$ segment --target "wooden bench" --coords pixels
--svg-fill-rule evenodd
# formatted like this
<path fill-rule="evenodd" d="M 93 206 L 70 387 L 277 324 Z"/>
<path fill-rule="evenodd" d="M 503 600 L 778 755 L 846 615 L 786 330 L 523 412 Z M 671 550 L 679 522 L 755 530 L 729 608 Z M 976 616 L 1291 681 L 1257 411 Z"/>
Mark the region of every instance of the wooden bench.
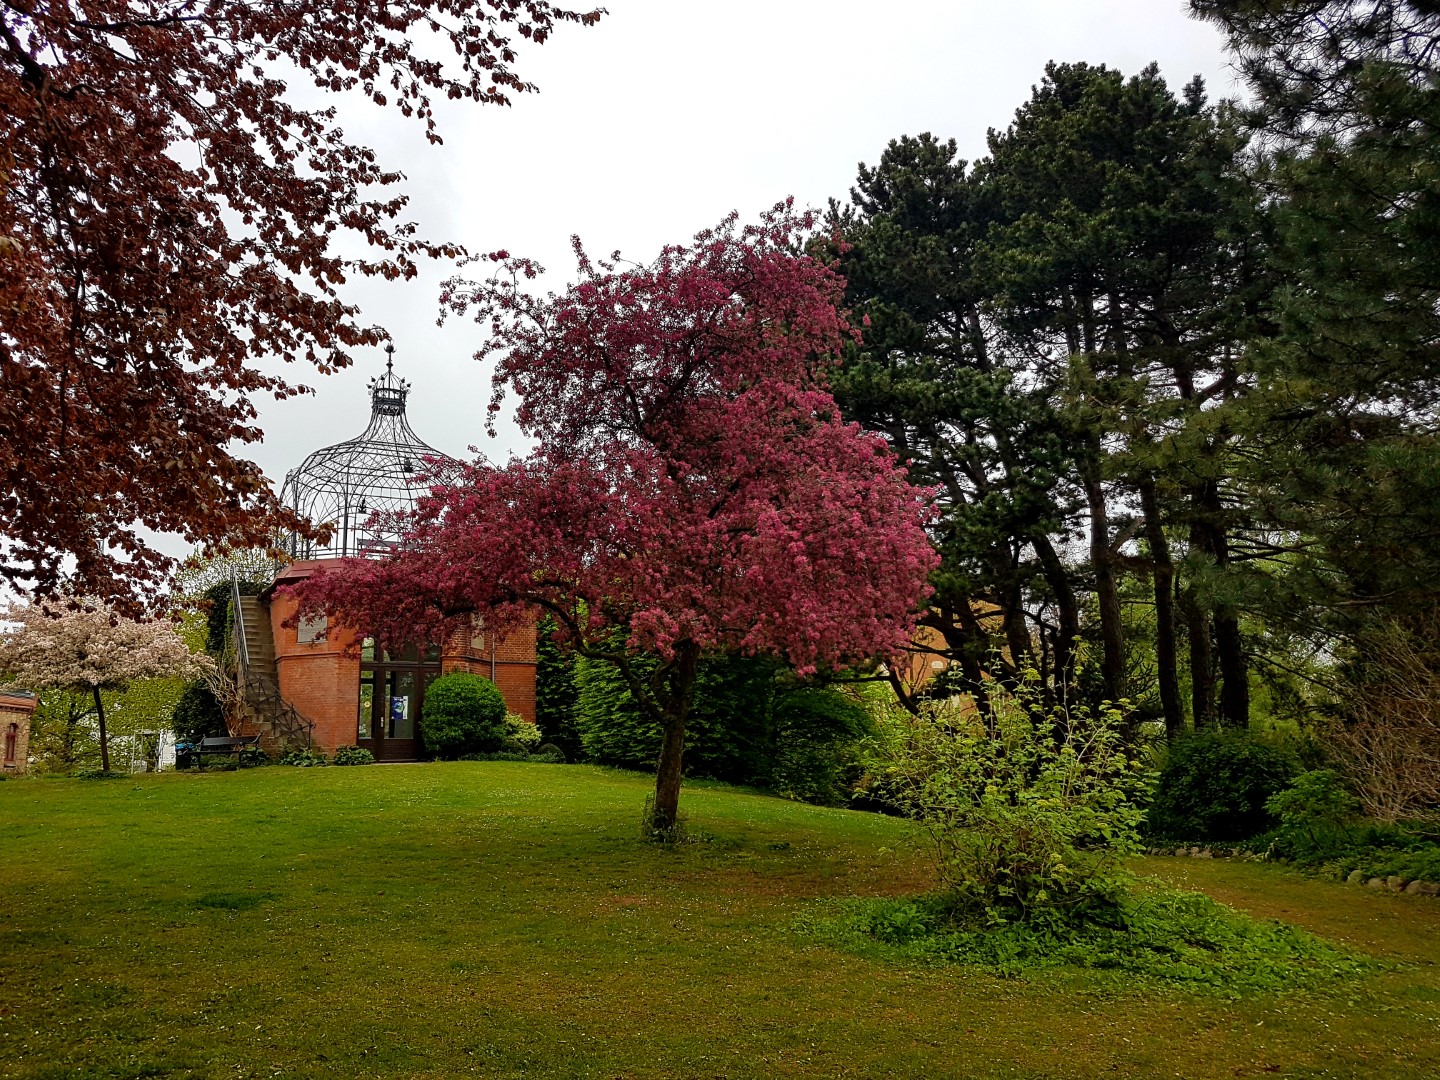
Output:
<path fill-rule="evenodd" d="M 204 737 L 197 746 L 193 747 L 190 752 L 197 767 L 201 764 L 201 757 L 205 755 L 226 755 L 234 757 L 238 761 L 241 753 L 248 749 L 258 749 L 260 744 L 260 735 L 236 737 Z"/>

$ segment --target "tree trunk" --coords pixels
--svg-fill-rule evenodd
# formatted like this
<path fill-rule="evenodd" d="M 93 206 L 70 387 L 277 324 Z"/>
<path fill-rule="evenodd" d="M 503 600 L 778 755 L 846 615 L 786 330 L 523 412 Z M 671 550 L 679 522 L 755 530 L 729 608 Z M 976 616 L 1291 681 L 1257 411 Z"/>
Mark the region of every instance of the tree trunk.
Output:
<path fill-rule="evenodd" d="M 1054 659 L 1055 683 L 1059 697 L 1069 699 L 1068 688 L 1074 677 L 1074 653 L 1080 630 L 1079 605 L 1069 574 L 1049 537 L 1043 533 L 1031 537 L 1031 543 L 1040 561 L 1045 579 L 1054 595 L 1057 608 L 1058 632 L 1054 641 L 1055 654 Z"/>
<path fill-rule="evenodd" d="M 653 818 L 650 826 L 656 833 L 672 829 L 678 819 L 678 802 L 681 788 L 685 727 L 684 718 L 670 720 L 664 725 L 661 749 L 658 764 Z"/>
<path fill-rule="evenodd" d="M 1090 551 L 1092 567 L 1095 578 L 1103 648 L 1103 683 L 1106 700 L 1117 704 L 1126 697 L 1124 643 L 1121 609 L 1109 545 L 1110 541 L 1107 505 L 1099 476 L 1098 462 L 1090 467 L 1084 481 L 1090 520 Z"/>
<path fill-rule="evenodd" d="M 1249 728 L 1249 709 L 1248 666 L 1244 653 L 1238 614 L 1233 604 L 1216 603 L 1213 610 L 1214 637 L 1221 685 L 1220 719 L 1224 726 L 1239 729 Z M 1223 573 L 1229 565 L 1228 539 L 1218 487 L 1214 482 L 1206 484 L 1198 493 L 1197 522 L 1192 532 L 1219 572 Z"/>
<path fill-rule="evenodd" d="M 1202 731 L 1215 725 L 1214 700 L 1215 681 L 1210 623 L 1207 615 L 1198 602 L 1194 589 L 1190 588 L 1183 593 L 1181 603 L 1186 619 L 1191 673 L 1192 720 L 1195 730 Z"/>
<path fill-rule="evenodd" d="M 1140 487 L 1146 535 L 1153 563 L 1153 586 L 1156 608 L 1156 650 L 1159 688 L 1167 738 L 1172 742 L 1183 732 L 1184 714 L 1179 691 L 1177 646 L 1175 633 L 1174 566 L 1159 514 L 1158 498 L 1153 481 L 1146 480 Z"/>
<path fill-rule="evenodd" d="M 108 773 L 110 769 L 106 723 L 100 691 L 98 687 L 93 687 L 94 701 L 98 717 L 99 737 L 102 771 Z"/>
<path fill-rule="evenodd" d="M 1248 664 L 1244 653 L 1238 618 L 1233 608 L 1227 605 L 1217 609 L 1215 620 L 1215 634 L 1221 680 L 1221 720 L 1225 727 L 1244 730 L 1249 727 L 1249 705 Z"/>
<path fill-rule="evenodd" d="M 649 825 L 654 833 L 665 833 L 678 823 L 678 803 L 682 780 L 684 741 L 689 709 L 693 703 L 700 651 L 694 642 L 687 639 L 676 644 L 675 658 L 664 680 L 669 685 L 655 686 L 662 731 L 662 743 L 658 762 L 653 816 Z"/>

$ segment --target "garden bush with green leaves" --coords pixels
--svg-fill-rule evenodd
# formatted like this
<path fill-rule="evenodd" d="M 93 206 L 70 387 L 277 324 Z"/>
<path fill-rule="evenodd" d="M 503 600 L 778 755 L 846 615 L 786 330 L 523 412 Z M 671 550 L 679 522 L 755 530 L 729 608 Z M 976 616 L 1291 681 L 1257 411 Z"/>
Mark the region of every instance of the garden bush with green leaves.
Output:
<path fill-rule="evenodd" d="M 354 745 L 337 747 L 333 756 L 333 764 L 337 766 L 349 766 L 373 764 L 375 760 L 374 754 L 368 749 Z"/>
<path fill-rule="evenodd" d="M 1177 741 L 1167 751 L 1145 827 L 1149 835 L 1179 840 L 1241 841 L 1273 829 L 1277 822 L 1266 801 L 1288 787 L 1301 768 L 1294 754 L 1243 734 L 1199 733 Z"/>
<path fill-rule="evenodd" d="M 518 714 L 507 712 L 504 719 L 506 730 L 507 739 L 514 742 L 525 752 L 533 752 L 543 740 L 543 734 L 539 727 L 523 718 Z"/>
<path fill-rule="evenodd" d="M 507 709 L 503 696 L 493 683 L 480 676 L 463 672 L 453 672 L 437 678 L 426 690 L 420 725 L 425 747 L 440 759 L 455 759 L 467 754 L 498 751 L 510 734 L 506 721 Z"/>
<path fill-rule="evenodd" d="M 1389 823 L 1363 819 L 1360 801 L 1336 772 L 1330 770 L 1314 770 L 1298 775 L 1290 787 L 1269 798 L 1266 809 L 1279 821 L 1275 828 L 1252 843 L 1258 849 L 1291 860 L 1302 868 L 1341 879 L 1357 871 L 1362 879 L 1397 876 L 1403 879 L 1440 882 L 1440 844 L 1434 828 L 1425 823 Z"/>
<path fill-rule="evenodd" d="M 329 761 L 324 753 L 309 747 L 289 749 L 282 753 L 278 760 L 279 765 L 305 768 L 327 766 Z"/>
<path fill-rule="evenodd" d="M 926 704 L 917 716 L 895 706 L 881 712 L 873 769 L 892 804 L 923 827 L 936 847 L 939 878 L 958 918 L 981 916 L 989 923 L 1077 920 L 1114 908 L 1131 880 L 1123 861 L 1137 850 L 1146 778 L 1140 766 L 1123 750 L 1117 713 L 1043 708 L 996 688 L 989 718 L 955 702 Z"/>

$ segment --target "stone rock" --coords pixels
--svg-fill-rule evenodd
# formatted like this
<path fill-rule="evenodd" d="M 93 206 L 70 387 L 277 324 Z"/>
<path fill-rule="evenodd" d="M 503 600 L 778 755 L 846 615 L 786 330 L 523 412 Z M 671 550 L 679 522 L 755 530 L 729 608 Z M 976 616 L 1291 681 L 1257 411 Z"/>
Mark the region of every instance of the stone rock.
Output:
<path fill-rule="evenodd" d="M 1383 888 L 1385 885 L 1385 879 L 1378 877 L 1371 877 L 1366 883 L 1367 887 L 1374 888 Z"/>
<path fill-rule="evenodd" d="M 1196 857 L 1203 858 L 1213 858 L 1213 852 L 1208 849 L 1201 849 L 1196 852 Z"/>
<path fill-rule="evenodd" d="M 1440 896 L 1440 883 L 1432 882 L 1420 881 L 1411 884 L 1419 886 L 1414 890 L 1418 895 L 1433 896 Z"/>
<path fill-rule="evenodd" d="M 1407 884 L 1403 891 L 1407 894 L 1414 895 L 1420 893 L 1420 887 L 1426 883 L 1417 879 L 1412 881 Z"/>
<path fill-rule="evenodd" d="M 1361 883 L 1365 880 L 1363 872 L 1359 869 L 1355 869 L 1346 877 L 1345 881 L 1349 884 L 1356 884 Z"/>
<path fill-rule="evenodd" d="M 1398 892 L 1402 890 L 1406 882 L 1404 877 L 1400 875 L 1391 875 L 1385 879 L 1385 886 L 1391 891 Z"/>

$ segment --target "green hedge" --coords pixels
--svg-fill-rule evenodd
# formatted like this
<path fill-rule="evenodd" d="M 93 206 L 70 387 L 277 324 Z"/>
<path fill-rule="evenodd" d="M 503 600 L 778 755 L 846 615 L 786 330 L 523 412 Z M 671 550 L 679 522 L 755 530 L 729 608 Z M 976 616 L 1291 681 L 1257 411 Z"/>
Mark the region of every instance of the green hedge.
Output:
<path fill-rule="evenodd" d="M 1181 739 L 1169 748 L 1157 782 L 1154 799 L 1147 816 L 1147 835 L 1175 839 L 1225 841 L 1245 840 L 1265 832 L 1277 825 L 1277 817 L 1266 808 L 1267 799 L 1286 789 L 1301 770 L 1295 755 L 1242 734 L 1201 733 Z"/>
<path fill-rule="evenodd" d="M 509 734 L 505 720 L 507 709 L 502 693 L 488 680 L 475 674 L 455 672 L 438 678 L 426 688 L 420 726 L 424 745 L 429 752 L 442 759 L 454 759 L 469 753 L 498 751 Z"/>
<path fill-rule="evenodd" d="M 785 667 L 773 659 L 719 656 L 701 660 L 695 703 L 686 726 L 685 774 L 768 788 L 792 797 L 830 805 L 845 803 L 859 773 L 858 742 L 871 730 L 866 710 L 836 690 L 796 683 Z M 659 726 L 643 719 L 620 672 L 611 663 L 578 657 L 574 663 L 575 706 L 574 719 L 582 759 L 596 763 L 649 771 L 655 768 L 660 746 Z M 646 677 L 653 669 L 653 662 L 636 665 Z"/>

